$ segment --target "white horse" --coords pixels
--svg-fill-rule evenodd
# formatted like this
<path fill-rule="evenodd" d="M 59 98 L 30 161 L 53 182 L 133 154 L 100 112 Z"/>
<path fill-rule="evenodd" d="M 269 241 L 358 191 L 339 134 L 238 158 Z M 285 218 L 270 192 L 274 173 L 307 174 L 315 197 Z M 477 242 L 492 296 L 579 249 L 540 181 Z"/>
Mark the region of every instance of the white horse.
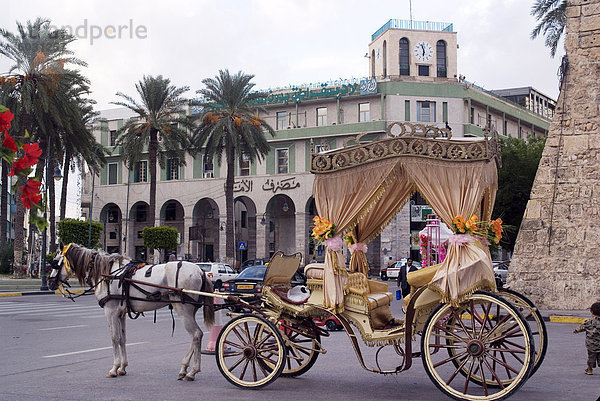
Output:
<path fill-rule="evenodd" d="M 110 255 L 69 243 L 57 256 L 52 264 L 53 269 L 49 279 L 49 287 L 55 291 L 61 283 L 67 285 L 68 277 L 75 276 L 81 285 L 94 288 L 95 295 L 107 318 L 111 334 L 114 360 L 112 369 L 108 372 L 107 377 L 125 376 L 128 363 L 126 351 L 126 316 L 159 309 L 172 304 L 185 328 L 192 338 L 191 346 L 182 361 L 178 379 L 192 381 L 200 370 L 201 356 L 201 345 L 203 334 L 195 319 L 195 315 L 200 306 L 203 305 L 204 322 L 208 328 L 214 323 L 213 297 L 207 296 L 188 295 L 174 289 L 175 287 L 211 293 L 213 289 L 212 283 L 198 266 L 192 263 L 176 261 L 152 266 L 147 265 L 137 269 L 130 279 L 151 284 L 145 285 L 110 277 L 123 274 L 123 269 L 130 261 L 122 256 L 114 254 Z M 123 285 L 129 285 L 129 296 L 124 300 Z M 191 369 L 188 371 L 192 357 Z M 151 269 L 150 275 L 146 273 Z"/>

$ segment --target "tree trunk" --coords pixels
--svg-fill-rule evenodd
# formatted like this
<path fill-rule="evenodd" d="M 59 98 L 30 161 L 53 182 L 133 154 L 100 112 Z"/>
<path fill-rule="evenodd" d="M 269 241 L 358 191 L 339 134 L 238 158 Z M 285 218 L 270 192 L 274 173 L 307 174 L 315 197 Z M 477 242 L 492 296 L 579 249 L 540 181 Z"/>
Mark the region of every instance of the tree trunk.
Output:
<path fill-rule="evenodd" d="M 227 164 L 227 173 L 225 187 L 226 209 L 226 256 L 229 262 L 235 266 L 235 255 L 234 210 L 233 188 L 235 176 L 235 148 L 231 147 L 227 152 L 226 158 Z"/>
<path fill-rule="evenodd" d="M 56 251 L 56 215 L 55 211 L 56 207 L 55 196 L 55 181 L 53 177 L 54 168 L 56 161 L 51 157 L 47 166 L 49 171 L 46 171 L 46 181 L 48 188 L 49 217 L 49 226 L 50 236 L 48 249 L 48 253 L 52 253 Z"/>
<path fill-rule="evenodd" d="M 2 160 L 2 167 L 0 199 L 0 248 L 2 248 L 7 241 L 7 234 L 8 218 L 7 214 L 8 202 L 8 180 L 9 164 L 4 160 Z"/>
<path fill-rule="evenodd" d="M 157 175 L 156 177 L 157 163 L 158 137 L 157 138 L 158 130 L 152 129 L 150 133 L 149 149 L 150 194 L 148 216 L 148 222 L 150 227 L 155 227 L 156 195 Z M 149 252 L 150 262 L 153 262 L 154 258 L 154 251 L 152 248 Z"/>
<path fill-rule="evenodd" d="M 69 149 L 67 149 L 65 155 L 63 166 L 63 175 L 61 192 L 60 211 L 59 222 L 66 218 L 66 213 L 67 193 L 69 176 L 71 161 L 72 157 Z"/>
<path fill-rule="evenodd" d="M 16 204 L 16 208 L 14 230 L 14 239 L 13 262 L 13 278 L 20 278 L 24 275 L 23 262 L 23 256 L 25 236 L 24 235 L 24 224 L 25 208 L 20 198 L 21 196 L 21 192 L 20 187 L 26 184 L 26 177 L 19 177 L 18 182 L 18 187 L 15 192 Z"/>

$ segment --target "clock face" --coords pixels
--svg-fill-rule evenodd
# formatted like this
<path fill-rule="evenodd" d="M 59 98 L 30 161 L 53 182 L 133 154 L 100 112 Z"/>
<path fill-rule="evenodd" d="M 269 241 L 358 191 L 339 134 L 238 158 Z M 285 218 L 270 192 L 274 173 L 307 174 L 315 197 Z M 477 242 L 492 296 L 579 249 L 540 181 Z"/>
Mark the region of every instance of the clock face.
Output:
<path fill-rule="evenodd" d="M 419 41 L 415 46 L 413 52 L 416 58 L 420 61 L 429 61 L 433 56 L 433 48 L 428 42 L 424 41 Z"/>

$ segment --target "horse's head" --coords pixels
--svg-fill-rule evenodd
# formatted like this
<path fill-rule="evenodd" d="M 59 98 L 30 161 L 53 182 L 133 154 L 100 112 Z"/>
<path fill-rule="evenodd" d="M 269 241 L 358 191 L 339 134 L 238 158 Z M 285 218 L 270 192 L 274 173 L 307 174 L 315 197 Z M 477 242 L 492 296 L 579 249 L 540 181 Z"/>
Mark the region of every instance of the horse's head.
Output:
<path fill-rule="evenodd" d="M 51 264 L 52 270 L 50 276 L 48 280 L 48 285 L 51 290 L 54 291 L 58 289 L 59 285 L 63 284 L 68 286 L 69 272 L 67 265 L 68 261 L 66 260 L 65 253 L 68 247 L 64 247 L 62 252 L 58 253 L 54 259 Z"/>

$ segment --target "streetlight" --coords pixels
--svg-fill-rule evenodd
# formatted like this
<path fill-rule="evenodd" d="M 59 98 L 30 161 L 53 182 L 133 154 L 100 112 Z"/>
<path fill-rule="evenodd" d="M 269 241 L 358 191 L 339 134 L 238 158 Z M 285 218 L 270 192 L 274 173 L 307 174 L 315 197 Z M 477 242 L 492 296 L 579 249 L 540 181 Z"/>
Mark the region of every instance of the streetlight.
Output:
<path fill-rule="evenodd" d="M 91 166 L 88 166 L 90 171 L 92 174 L 92 187 L 90 203 L 88 215 L 89 221 L 88 242 L 88 248 L 92 249 L 91 248 L 91 244 L 92 224 L 92 213 L 94 196 L 95 180 L 95 174 L 96 176 L 94 169 L 93 170 Z M 96 148 L 94 152 L 94 159 L 96 156 L 98 148 Z"/>
<path fill-rule="evenodd" d="M 47 284 L 46 269 L 47 236 L 47 226 L 43 229 L 42 238 L 42 259 L 40 264 L 41 278 L 42 282 L 41 283 L 40 291 L 48 291 L 49 289 Z M 44 190 L 47 200 L 48 175 L 50 155 L 46 155 L 45 166 L 45 186 Z M 56 181 L 58 181 L 62 178 L 62 174 L 60 168 L 56 166 L 53 173 L 53 176 Z M 47 221 L 47 205 L 45 205 L 44 210 L 43 218 Z M 50 141 L 49 143 L 48 149 L 50 149 Z"/>

